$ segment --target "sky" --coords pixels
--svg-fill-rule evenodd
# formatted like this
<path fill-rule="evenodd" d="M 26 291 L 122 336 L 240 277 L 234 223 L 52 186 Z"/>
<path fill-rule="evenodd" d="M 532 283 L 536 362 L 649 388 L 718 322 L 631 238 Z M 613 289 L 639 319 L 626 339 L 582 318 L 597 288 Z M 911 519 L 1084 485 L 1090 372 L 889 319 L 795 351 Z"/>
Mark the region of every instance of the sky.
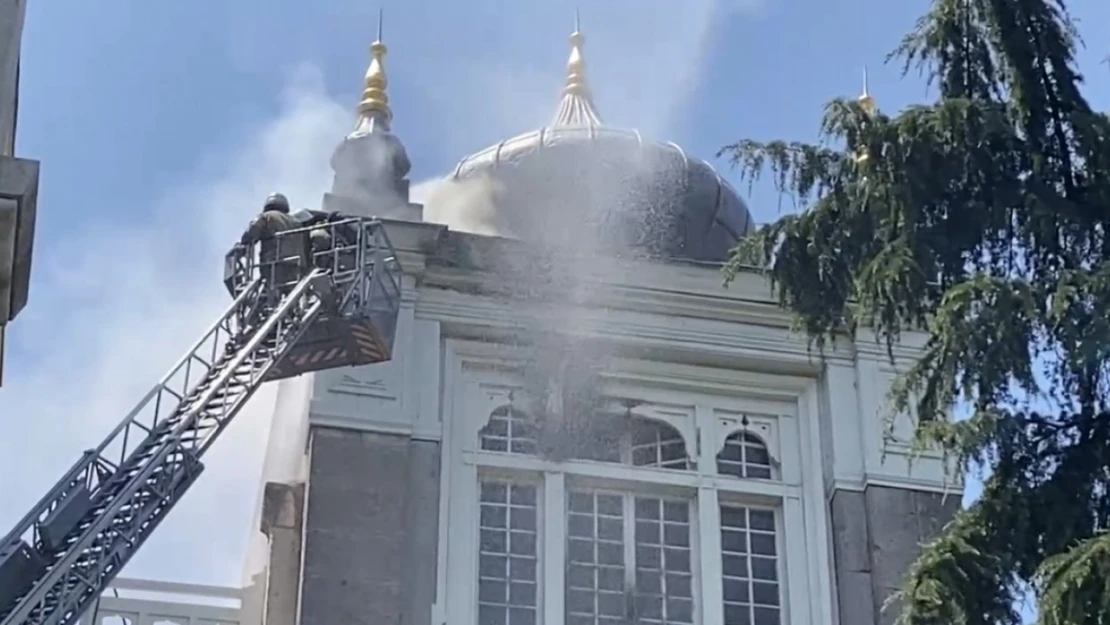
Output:
<path fill-rule="evenodd" d="M 5 385 L 0 390 L 0 529 L 10 526 L 86 448 L 94 447 L 228 304 L 220 282 L 223 255 L 269 191 L 282 190 L 296 206 L 316 206 L 331 180 L 328 159 L 337 142 L 350 130 L 380 6 L 364 0 L 308 3 L 289 0 L 229 0 L 219 3 L 100 0 L 94 3 L 29 2 L 23 42 L 17 155 L 42 161 L 31 303 L 10 328 Z M 683 0 L 595 0 L 579 3 L 588 71 L 599 113 L 614 126 L 639 128 L 647 137 L 678 142 L 688 152 L 711 160 L 720 146 L 740 138 L 815 140 L 823 104 L 832 97 L 858 95 L 864 65 L 879 106 L 892 111 L 929 96 L 923 80 L 882 61 L 927 6 L 926 0 Z M 408 147 L 414 184 L 448 173 L 463 156 L 510 136 L 539 127 L 552 117 L 563 81 L 575 3 L 569 0 L 495 1 L 381 0 L 395 131 Z M 207 471 L 123 574 L 186 582 L 239 585 L 275 389 L 263 388 L 207 456 Z M 1110 51 L 1110 3 L 1088 2 L 1072 6 L 1088 44 L 1079 61 L 1089 79 L 1088 98 L 1110 109 L 1110 66 L 1098 64 Z M 792 207 L 763 184 L 748 199 L 757 221 L 766 222 Z"/>

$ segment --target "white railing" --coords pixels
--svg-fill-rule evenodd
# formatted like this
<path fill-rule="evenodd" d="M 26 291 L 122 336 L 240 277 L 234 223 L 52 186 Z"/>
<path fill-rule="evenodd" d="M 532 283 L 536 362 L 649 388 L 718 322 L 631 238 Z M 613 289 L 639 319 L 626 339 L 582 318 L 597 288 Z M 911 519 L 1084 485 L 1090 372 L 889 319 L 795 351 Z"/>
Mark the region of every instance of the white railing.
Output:
<path fill-rule="evenodd" d="M 81 618 L 77 625 L 240 625 L 241 589 L 214 586 L 119 578 L 112 583 L 92 609 Z"/>

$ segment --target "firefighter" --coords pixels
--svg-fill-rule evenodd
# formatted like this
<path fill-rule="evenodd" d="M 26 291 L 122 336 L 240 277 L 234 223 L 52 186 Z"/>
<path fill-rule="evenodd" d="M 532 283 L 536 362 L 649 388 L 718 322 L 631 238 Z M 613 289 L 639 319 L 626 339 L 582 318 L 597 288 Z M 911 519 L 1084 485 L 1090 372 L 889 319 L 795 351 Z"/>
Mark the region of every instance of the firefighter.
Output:
<path fill-rule="evenodd" d="M 332 248 L 332 239 L 331 235 L 327 229 L 318 227 L 311 230 L 309 234 L 311 248 L 314 261 L 317 266 L 323 269 L 331 268 L 332 260 L 330 252 Z"/>
<path fill-rule="evenodd" d="M 301 269 L 308 266 L 307 236 L 300 234 L 278 237 L 281 233 L 298 229 L 302 224 L 290 214 L 289 200 L 282 193 L 273 193 L 266 198 L 262 212 L 250 225 L 242 235 L 241 244 L 248 245 L 259 242 L 259 265 L 263 279 L 268 282 L 268 286 L 277 289 L 268 288 L 270 297 L 290 291 L 301 276 Z"/>
<path fill-rule="evenodd" d="M 304 209 L 296 212 L 292 215 L 302 228 L 311 227 L 308 235 L 310 254 L 315 266 L 326 269 L 332 265 L 330 252 L 332 245 L 332 239 L 328 224 L 332 220 L 337 218 L 338 213 L 332 213 L 308 209 Z"/>

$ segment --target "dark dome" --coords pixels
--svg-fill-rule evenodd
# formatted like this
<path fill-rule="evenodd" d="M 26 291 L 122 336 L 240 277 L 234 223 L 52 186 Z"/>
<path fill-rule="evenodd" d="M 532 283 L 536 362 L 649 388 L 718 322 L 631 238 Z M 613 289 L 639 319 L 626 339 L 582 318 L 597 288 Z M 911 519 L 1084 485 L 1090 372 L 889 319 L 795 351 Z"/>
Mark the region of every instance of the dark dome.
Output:
<path fill-rule="evenodd" d="M 555 223 L 576 227 L 594 224 L 593 228 L 579 228 L 582 234 L 597 232 L 605 245 L 657 256 L 715 262 L 724 260 L 739 238 L 755 229 L 751 214 L 737 193 L 706 161 L 689 157 L 677 144 L 646 141 L 638 132 L 601 126 L 589 100 L 580 98 L 568 104 L 566 99 L 576 94 L 566 94 L 556 124 L 503 141 L 461 160 L 453 175 L 459 181 L 489 176 L 496 184 L 495 207 L 520 235 L 528 227 L 548 229 Z"/>

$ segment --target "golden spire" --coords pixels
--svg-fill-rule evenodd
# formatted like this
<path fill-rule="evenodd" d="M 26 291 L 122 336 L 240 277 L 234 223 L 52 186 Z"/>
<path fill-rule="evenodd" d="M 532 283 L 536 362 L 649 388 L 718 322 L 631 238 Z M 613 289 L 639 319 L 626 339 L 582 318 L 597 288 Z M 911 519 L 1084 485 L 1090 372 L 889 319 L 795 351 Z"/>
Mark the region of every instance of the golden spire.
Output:
<path fill-rule="evenodd" d="M 865 113 L 869 115 L 874 115 L 877 109 L 877 108 L 874 98 L 870 95 L 869 90 L 868 72 L 866 66 L 863 71 L 863 90 L 861 94 L 856 100 Z"/>
<path fill-rule="evenodd" d="M 877 107 L 874 98 L 869 94 L 868 73 L 865 65 L 863 72 L 863 90 L 861 94 L 857 99 L 857 102 L 865 114 L 869 117 L 876 115 Z M 856 162 L 861 165 L 869 161 L 870 155 L 865 147 L 860 149 L 855 158 Z"/>
<path fill-rule="evenodd" d="M 576 7 L 575 16 L 575 28 L 570 37 L 571 49 L 567 64 L 568 75 L 563 92 L 564 96 L 569 95 L 589 96 L 589 90 L 585 73 L 585 62 L 582 50 L 585 40 L 584 36 L 581 32 L 579 14 Z"/>
<path fill-rule="evenodd" d="M 382 13 L 379 9 L 377 37 L 370 47 L 371 61 L 365 75 L 364 89 L 357 110 L 359 117 L 358 127 L 361 128 L 373 121 L 385 124 L 387 128 L 392 116 L 387 91 L 388 82 L 384 67 L 384 58 L 388 49 L 382 41 Z"/>
<path fill-rule="evenodd" d="M 590 126 L 601 125 L 601 120 L 594 107 L 585 72 L 585 62 L 582 48 L 585 41 L 584 35 L 580 31 L 579 12 L 575 9 L 575 28 L 570 37 L 571 51 L 567 64 L 567 77 L 559 107 L 553 125 L 558 126 Z"/>

